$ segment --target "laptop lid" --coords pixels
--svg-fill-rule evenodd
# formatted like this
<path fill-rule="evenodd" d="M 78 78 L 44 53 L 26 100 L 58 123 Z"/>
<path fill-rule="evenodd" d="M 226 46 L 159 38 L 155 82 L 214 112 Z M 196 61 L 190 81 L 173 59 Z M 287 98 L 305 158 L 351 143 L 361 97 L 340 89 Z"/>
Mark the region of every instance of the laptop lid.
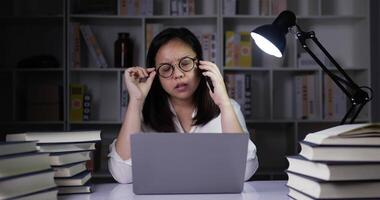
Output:
<path fill-rule="evenodd" d="M 143 133 L 131 135 L 132 166 L 133 184 L 133 190 L 135 194 L 176 194 L 185 193 L 189 194 L 194 193 L 240 193 L 243 188 L 246 163 L 247 149 L 249 136 L 246 134 L 224 134 L 206 133 L 190 134 L 168 133 Z"/>

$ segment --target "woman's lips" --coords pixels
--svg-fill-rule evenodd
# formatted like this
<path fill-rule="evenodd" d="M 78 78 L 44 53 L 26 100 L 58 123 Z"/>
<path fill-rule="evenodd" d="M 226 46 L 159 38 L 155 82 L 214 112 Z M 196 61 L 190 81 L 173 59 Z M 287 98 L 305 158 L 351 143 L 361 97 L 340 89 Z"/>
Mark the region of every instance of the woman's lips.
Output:
<path fill-rule="evenodd" d="M 179 92 L 183 92 L 187 90 L 188 86 L 187 84 L 179 84 L 175 86 L 175 90 Z"/>

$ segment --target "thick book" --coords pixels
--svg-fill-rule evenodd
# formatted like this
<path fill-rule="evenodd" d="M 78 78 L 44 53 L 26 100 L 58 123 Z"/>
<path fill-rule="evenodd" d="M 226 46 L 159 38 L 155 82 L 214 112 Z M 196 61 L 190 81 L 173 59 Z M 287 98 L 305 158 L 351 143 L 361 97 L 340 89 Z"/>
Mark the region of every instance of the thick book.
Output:
<path fill-rule="evenodd" d="M 100 135 L 101 131 L 99 130 L 95 130 L 97 131 L 82 131 L 60 132 L 29 132 L 17 134 L 10 134 L 6 135 L 6 140 L 9 141 L 38 141 L 38 143 L 61 143 L 80 142 L 99 141 L 101 140 Z"/>
<path fill-rule="evenodd" d="M 83 194 L 90 193 L 94 192 L 94 186 L 90 183 L 86 183 L 85 185 L 79 186 L 66 186 L 58 187 L 58 193 L 59 195 L 72 194 Z"/>
<path fill-rule="evenodd" d="M 49 154 L 47 153 L 43 153 L 32 152 L 28 153 L 24 153 L 4 156 L 0 156 L 0 178 L 4 178 L 19 175 L 35 172 L 50 169 L 51 167 L 49 161 Z"/>
<path fill-rule="evenodd" d="M 54 170 L 47 170 L 45 171 L 37 172 L 13 177 L 5 178 L 0 178 L 0 199 L 5 199 L 12 198 L 32 193 L 44 190 L 51 188 L 56 187 L 54 180 Z"/>
<path fill-rule="evenodd" d="M 80 163 L 76 163 L 60 166 L 54 166 L 53 169 L 55 172 L 55 177 L 71 177 L 80 173 L 86 170 L 86 162 L 78 162 Z"/>
<path fill-rule="evenodd" d="M 349 146 L 349 145 L 344 146 L 340 145 L 318 145 L 308 142 L 302 141 L 300 142 L 301 148 L 300 155 L 310 160 L 317 161 L 347 161 L 370 162 L 380 162 L 380 146 L 361 146 L 353 145 Z"/>
<path fill-rule="evenodd" d="M 20 141 L 18 142 L 0 142 L 0 156 L 2 156 L 14 154 L 29 152 L 32 152 L 37 150 L 36 143 L 38 142 L 34 141 Z"/>
<path fill-rule="evenodd" d="M 335 199 L 365 198 L 380 198 L 380 180 L 370 181 L 324 181 L 301 175 L 289 172 L 288 173 L 288 179 L 287 186 L 296 190 L 312 198 L 321 199 Z"/>
<path fill-rule="evenodd" d="M 13 199 L 12 197 L 12 200 L 55 200 L 57 199 L 58 189 L 55 187 L 53 187 L 53 188 L 36 192 L 34 193 L 29 194 L 20 196 Z"/>
<path fill-rule="evenodd" d="M 297 173 L 323 180 L 337 181 L 340 180 L 380 180 L 380 162 L 375 163 L 369 162 L 353 162 L 321 161 L 311 161 L 306 159 L 301 156 L 287 156 L 289 163 L 288 171 Z"/>
<path fill-rule="evenodd" d="M 313 198 L 296 190 L 292 188 L 288 188 L 289 190 L 288 195 L 291 199 L 300 200 L 313 200 L 316 198 Z"/>
<path fill-rule="evenodd" d="M 50 156 L 50 164 L 53 166 L 60 166 L 68 164 L 80 162 L 90 160 L 91 158 L 91 151 L 79 151 L 81 152 L 77 152 L 51 153 Z"/>
<path fill-rule="evenodd" d="M 349 124 L 341 125 L 330 128 L 313 133 L 307 135 L 304 140 L 305 141 L 316 144 L 320 144 L 343 145 L 380 145 L 380 123 L 363 123 L 361 124 Z"/>
<path fill-rule="evenodd" d="M 88 182 L 89 181 L 91 177 L 91 173 L 89 171 L 85 171 L 72 177 L 56 178 L 55 179 L 55 183 L 59 186 L 81 186 Z"/>
<path fill-rule="evenodd" d="M 80 142 L 76 143 L 53 143 L 55 144 L 49 143 L 42 143 L 37 146 L 38 150 L 41 152 L 47 152 L 51 153 L 60 152 L 65 152 L 82 151 L 95 150 L 95 143 L 93 142 Z"/>

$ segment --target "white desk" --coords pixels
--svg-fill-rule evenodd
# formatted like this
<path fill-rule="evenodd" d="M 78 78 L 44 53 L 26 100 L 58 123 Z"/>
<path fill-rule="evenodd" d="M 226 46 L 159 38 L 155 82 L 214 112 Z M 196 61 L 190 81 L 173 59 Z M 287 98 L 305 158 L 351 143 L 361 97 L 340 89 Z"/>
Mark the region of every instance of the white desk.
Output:
<path fill-rule="evenodd" d="M 288 190 L 285 185 L 287 181 L 255 181 L 251 182 L 246 182 L 244 185 L 244 191 L 240 194 L 206 194 L 184 195 L 135 195 L 132 190 L 132 184 L 118 184 L 114 183 L 106 184 L 101 184 L 95 185 L 95 192 L 91 194 L 75 195 L 71 195 L 59 196 L 58 200 L 87 200 L 85 199 L 94 200 L 121 200 L 119 199 L 128 200 L 179 200 L 177 199 L 186 200 L 278 200 L 289 199 L 287 196 Z"/>

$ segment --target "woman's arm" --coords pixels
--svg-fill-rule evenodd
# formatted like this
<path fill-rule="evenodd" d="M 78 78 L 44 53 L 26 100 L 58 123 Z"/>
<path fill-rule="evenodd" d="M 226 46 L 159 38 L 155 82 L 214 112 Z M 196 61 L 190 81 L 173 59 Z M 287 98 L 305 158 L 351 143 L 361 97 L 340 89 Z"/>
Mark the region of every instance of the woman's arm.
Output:
<path fill-rule="evenodd" d="M 122 126 L 117 138 L 116 145 L 116 150 L 120 157 L 124 160 L 130 159 L 131 155 L 130 140 L 130 136 L 141 131 L 142 110 L 145 99 L 149 91 L 154 78 L 155 74 L 154 68 L 150 68 L 146 69 L 141 67 L 133 67 L 127 69 L 124 74 L 125 82 L 129 95 L 130 99 Z"/>
<path fill-rule="evenodd" d="M 205 72 L 201 74 L 210 78 L 213 84 L 214 88 L 214 92 L 209 91 L 212 98 L 215 103 L 219 108 L 221 112 L 222 132 L 225 133 L 243 133 L 243 130 L 239 122 L 236 114 L 232 105 L 225 86 L 223 78 L 218 67 L 214 63 L 207 61 L 199 61 L 199 68 Z"/>

